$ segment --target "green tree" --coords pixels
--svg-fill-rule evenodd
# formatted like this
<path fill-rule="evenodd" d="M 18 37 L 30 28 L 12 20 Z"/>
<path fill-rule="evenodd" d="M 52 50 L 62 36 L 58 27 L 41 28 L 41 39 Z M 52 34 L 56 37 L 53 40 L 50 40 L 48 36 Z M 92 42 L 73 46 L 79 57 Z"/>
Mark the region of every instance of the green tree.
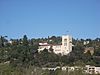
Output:
<path fill-rule="evenodd" d="M 4 47 L 5 45 L 8 41 L 6 38 L 8 36 L 1 36 L 0 39 L 0 47 Z"/>
<path fill-rule="evenodd" d="M 23 45 L 26 46 L 29 44 L 28 41 L 28 39 L 26 35 L 24 35 L 23 38 Z"/>

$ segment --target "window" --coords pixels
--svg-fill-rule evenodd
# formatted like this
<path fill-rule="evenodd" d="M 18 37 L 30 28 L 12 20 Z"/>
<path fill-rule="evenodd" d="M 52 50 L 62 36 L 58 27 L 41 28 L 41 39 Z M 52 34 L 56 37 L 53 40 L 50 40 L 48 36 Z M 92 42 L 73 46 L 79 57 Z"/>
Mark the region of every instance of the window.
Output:
<path fill-rule="evenodd" d="M 67 39 L 64 39 L 64 42 L 67 42 Z"/>
<path fill-rule="evenodd" d="M 67 43 L 64 43 L 64 46 L 67 46 Z"/>
<path fill-rule="evenodd" d="M 64 39 L 64 46 L 67 46 L 67 39 Z"/>
<path fill-rule="evenodd" d="M 61 48 L 61 46 L 56 46 L 56 48 Z"/>

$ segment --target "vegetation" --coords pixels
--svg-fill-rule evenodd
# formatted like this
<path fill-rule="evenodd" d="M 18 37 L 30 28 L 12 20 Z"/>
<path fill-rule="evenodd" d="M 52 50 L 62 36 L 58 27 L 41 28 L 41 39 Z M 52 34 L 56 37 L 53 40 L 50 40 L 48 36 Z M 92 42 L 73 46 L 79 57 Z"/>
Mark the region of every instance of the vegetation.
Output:
<path fill-rule="evenodd" d="M 60 54 L 58 55 L 54 54 L 52 49 L 49 50 L 52 52 L 47 52 L 49 51 L 45 49 L 45 50 L 39 53 L 38 54 L 37 48 L 38 50 L 38 43 L 40 42 L 44 42 L 44 41 L 49 43 L 52 44 L 52 43 L 57 44 L 61 44 L 61 37 L 52 36 L 52 37 L 45 38 L 41 38 L 35 39 L 36 38 L 28 39 L 26 35 L 24 35 L 22 39 L 11 39 L 12 44 L 7 40 L 7 36 L 1 36 L 0 39 L 0 75 L 67 75 L 65 74 L 72 75 L 87 75 L 82 73 L 81 71 L 77 72 L 78 71 L 68 73 L 67 71 L 65 72 L 64 72 L 59 69 L 55 71 L 44 71 L 40 68 L 43 67 L 50 67 L 63 66 L 67 65 L 72 66 L 76 65 L 79 66 L 85 66 L 87 64 L 96 66 L 100 66 L 100 38 L 97 38 L 93 40 L 91 39 L 85 39 L 87 40 L 81 39 L 73 39 L 73 51 L 68 55 L 61 56 Z M 94 49 L 94 53 L 92 56 L 89 50 L 87 53 L 84 53 L 84 49 L 87 47 L 93 47 Z M 89 43 L 85 44 L 84 45 L 84 40 L 85 42 L 89 41 Z"/>

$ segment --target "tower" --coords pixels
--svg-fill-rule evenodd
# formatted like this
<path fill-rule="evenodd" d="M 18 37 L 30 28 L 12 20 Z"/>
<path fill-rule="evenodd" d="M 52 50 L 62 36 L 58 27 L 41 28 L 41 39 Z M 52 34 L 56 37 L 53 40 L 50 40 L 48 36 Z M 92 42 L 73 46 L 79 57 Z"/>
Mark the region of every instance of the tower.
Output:
<path fill-rule="evenodd" d="M 61 49 L 62 51 L 62 55 L 66 55 L 72 51 L 72 37 L 68 35 L 64 35 L 63 37 L 62 35 L 62 45 Z"/>

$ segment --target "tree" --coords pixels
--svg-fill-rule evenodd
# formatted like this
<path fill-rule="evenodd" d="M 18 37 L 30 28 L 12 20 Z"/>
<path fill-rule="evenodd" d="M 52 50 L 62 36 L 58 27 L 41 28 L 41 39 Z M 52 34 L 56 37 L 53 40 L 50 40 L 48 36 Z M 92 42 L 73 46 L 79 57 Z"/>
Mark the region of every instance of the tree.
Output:
<path fill-rule="evenodd" d="M 91 61 L 92 59 L 93 61 L 93 56 L 91 54 L 89 50 L 88 52 L 83 55 L 82 60 L 86 63 L 84 64 L 89 64 L 87 63 Z"/>
<path fill-rule="evenodd" d="M 50 47 L 49 50 L 52 54 L 53 53 L 53 49 L 51 45 Z"/>
<path fill-rule="evenodd" d="M 8 36 L 1 36 L 0 39 L 0 47 L 4 47 L 6 42 L 9 41 L 5 38 Z"/>
<path fill-rule="evenodd" d="M 23 45 L 26 46 L 28 45 L 28 39 L 26 35 L 24 35 L 23 38 Z"/>
<path fill-rule="evenodd" d="M 94 55 L 96 56 L 100 56 L 100 48 L 99 48 L 96 50 L 95 51 Z"/>

